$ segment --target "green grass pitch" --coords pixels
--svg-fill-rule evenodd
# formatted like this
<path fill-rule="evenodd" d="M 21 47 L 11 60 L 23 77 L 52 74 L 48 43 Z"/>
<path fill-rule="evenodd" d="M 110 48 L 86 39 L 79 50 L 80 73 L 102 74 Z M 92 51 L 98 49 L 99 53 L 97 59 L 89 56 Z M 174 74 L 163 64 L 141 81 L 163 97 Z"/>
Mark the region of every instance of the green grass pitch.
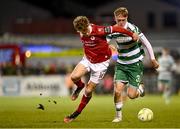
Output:
<path fill-rule="evenodd" d="M 180 128 L 180 96 L 172 96 L 171 103 L 168 105 L 165 104 L 162 96 L 158 95 L 146 95 L 145 97 L 132 100 L 127 100 L 124 105 L 123 110 L 123 121 L 119 123 L 113 123 L 111 122 L 114 117 L 115 110 L 114 112 L 113 96 L 111 95 L 104 96 L 98 95 L 100 96 L 94 95 L 90 102 L 85 109 L 77 119 L 72 122 L 67 124 L 63 122 L 63 118 L 74 111 L 78 105 L 80 101 L 80 96 L 76 102 L 72 102 L 69 97 L 42 97 L 44 96 L 36 97 L 0 97 L 0 128 Z M 153 110 L 154 115 L 154 119 L 150 122 L 142 122 L 137 119 L 137 114 L 140 109 L 145 107 L 147 107 Z M 37 109 L 38 104 L 43 104 L 46 110 Z M 56 105 L 53 101 L 57 101 Z"/>

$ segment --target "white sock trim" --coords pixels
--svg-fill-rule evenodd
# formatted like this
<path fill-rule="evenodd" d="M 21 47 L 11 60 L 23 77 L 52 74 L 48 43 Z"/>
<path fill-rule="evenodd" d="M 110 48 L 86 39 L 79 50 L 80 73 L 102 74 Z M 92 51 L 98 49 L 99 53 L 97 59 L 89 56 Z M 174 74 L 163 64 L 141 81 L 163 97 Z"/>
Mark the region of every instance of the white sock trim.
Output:
<path fill-rule="evenodd" d="M 123 107 L 123 103 L 121 102 L 117 102 L 119 103 L 115 103 L 116 110 L 117 109 L 121 109 Z"/>

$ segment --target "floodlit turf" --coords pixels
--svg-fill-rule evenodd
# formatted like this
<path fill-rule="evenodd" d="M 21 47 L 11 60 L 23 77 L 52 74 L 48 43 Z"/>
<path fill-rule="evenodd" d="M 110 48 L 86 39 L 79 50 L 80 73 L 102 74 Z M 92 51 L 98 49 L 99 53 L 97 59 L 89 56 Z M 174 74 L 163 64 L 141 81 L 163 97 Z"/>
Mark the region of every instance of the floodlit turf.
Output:
<path fill-rule="evenodd" d="M 76 120 L 71 123 L 67 124 L 63 122 L 63 118 L 74 111 L 80 101 L 80 97 L 76 102 L 72 102 L 69 97 L 42 97 L 44 96 L 36 97 L 0 97 L 0 128 L 180 128 L 180 96 L 173 96 L 170 104 L 168 105 L 165 104 L 161 96 L 153 95 L 146 95 L 145 97 L 133 100 L 128 100 L 125 104 L 123 110 L 123 121 L 119 123 L 113 123 L 111 122 L 114 117 L 114 112 L 113 97 L 109 95 L 105 96 L 97 96 L 95 94 L 89 104 L 82 113 Z M 153 121 L 149 122 L 142 122 L 137 119 L 137 114 L 140 109 L 145 107 L 151 108 L 154 113 L 154 117 Z M 40 103 L 44 106 L 44 110 L 40 109 L 42 108 L 37 109 L 39 106 Z"/>

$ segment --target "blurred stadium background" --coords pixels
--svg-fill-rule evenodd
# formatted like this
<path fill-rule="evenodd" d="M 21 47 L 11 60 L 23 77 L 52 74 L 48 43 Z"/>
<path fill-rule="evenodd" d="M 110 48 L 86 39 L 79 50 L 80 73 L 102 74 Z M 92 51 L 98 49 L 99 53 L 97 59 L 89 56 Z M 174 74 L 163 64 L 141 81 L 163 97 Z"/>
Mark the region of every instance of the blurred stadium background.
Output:
<path fill-rule="evenodd" d="M 150 41 L 157 57 L 159 55 L 162 47 L 167 47 L 171 49 L 171 53 L 176 60 L 176 62 L 179 58 L 180 48 L 180 2 L 177 0 L 154 0 L 150 1 L 138 0 L 134 2 L 130 0 L 97 1 L 96 3 L 79 0 L 75 1 L 71 0 L 58 0 L 46 1 L 40 0 L 36 1 L 24 0 L 14 0 L 10 2 L 5 0 L 1 0 L 0 3 L 0 34 L 0 62 L 1 82 L 0 95 L 30 95 L 26 93 L 28 92 L 31 94 L 38 91 L 39 93 L 41 90 L 48 91 L 55 91 L 60 90 L 60 87 L 66 87 L 64 81 L 64 77 L 74 66 L 81 58 L 83 53 L 80 41 L 78 36 L 75 32 L 72 23 L 73 19 L 78 15 L 85 15 L 89 17 L 93 23 L 96 23 L 102 25 L 110 25 L 114 24 L 113 14 L 113 10 L 120 6 L 126 6 L 129 10 L 129 20 L 137 25 L 145 34 Z M 150 64 L 147 59 L 148 55 L 144 60 L 145 68 L 145 73 L 144 80 L 148 93 L 156 93 L 156 72 L 148 65 Z M 114 62 L 112 61 L 108 71 L 108 75 L 102 83 L 100 88 L 97 88 L 97 93 L 107 92 L 112 90 L 112 79 Z M 176 83 L 176 77 L 173 84 L 173 92 L 178 93 L 179 84 Z M 57 77 L 57 81 L 47 81 L 47 78 L 52 75 Z M 58 95 L 68 95 L 65 88 L 63 92 Z M 51 93 L 51 95 L 56 95 L 59 93 Z M 39 82 L 37 79 L 43 80 Z M 25 89 L 26 92 L 22 93 Z"/>
<path fill-rule="evenodd" d="M 177 63 L 180 59 L 180 0 L 152 0 L 148 1 L 144 0 L 99 0 L 95 2 L 82 0 L 38 0 L 34 1 L 28 0 L 14 0 L 10 1 L 2 0 L 0 2 L 0 83 L 0 97 L 7 96 L 37 96 L 41 93 L 45 96 L 69 96 L 71 91 L 69 88 L 66 78 L 74 67 L 80 60 L 83 54 L 80 40 L 73 27 L 72 22 L 75 17 L 79 15 L 85 15 L 90 18 L 91 21 L 100 25 L 111 25 L 115 23 L 113 17 L 113 11 L 120 6 L 124 6 L 128 8 L 130 16 L 128 21 L 132 22 L 138 26 L 148 38 L 152 45 L 157 58 L 161 53 L 161 47 L 169 47 L 172 55 Z M 157 73 L 151 67 L 147 56 L 144 61 L 145 66 L 144 77 L 144 82 L 146 86 L 147 94 L 158 94 L 157 89 Z M 113 86 L 114 62 L 113 59 L 104 79 L 96 89 L 95 94 L 107 94 L 112 95 Z M 172 89 L 174 95 L 178 95 L 180 86 L 179 82 L 180 72 L 180 67 L 173 75 L 174 77 Z M 85 80 L 87 80 L 88 74 Z"/>

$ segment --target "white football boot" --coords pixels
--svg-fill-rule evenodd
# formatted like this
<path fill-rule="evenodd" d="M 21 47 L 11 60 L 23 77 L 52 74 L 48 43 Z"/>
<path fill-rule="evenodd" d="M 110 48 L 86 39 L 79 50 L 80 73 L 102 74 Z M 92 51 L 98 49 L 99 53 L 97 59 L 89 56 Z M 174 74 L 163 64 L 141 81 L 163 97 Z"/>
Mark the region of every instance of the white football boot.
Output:
<path fill-rule="evenodd" d="M 142 82 L 139 86 L 138 91 L 139 89 L 140 97 L 146 96 L 145 95 L 145 87 L 143 83 Z"/>
<path fill-rule="evenodd" d="M 120 111 L 119 114 L 119 116 L 116 116 L 113 120 L 112 122 L 115 123 L 123 121 L 122 120 L 122 111 Z"/>

